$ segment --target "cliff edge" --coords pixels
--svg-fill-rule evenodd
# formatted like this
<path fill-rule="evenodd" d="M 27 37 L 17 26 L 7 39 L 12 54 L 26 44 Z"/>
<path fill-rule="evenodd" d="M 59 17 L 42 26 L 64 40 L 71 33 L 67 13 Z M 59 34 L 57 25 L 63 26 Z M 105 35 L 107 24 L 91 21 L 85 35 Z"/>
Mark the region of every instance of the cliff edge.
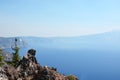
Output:
<path fill-rule="evenodd" d="M 7 64 L 3 65 L 0 69 L 0 80 L 78 80 L 74 75 L 66 76 L 62 74 L 59 73 L 56 68 L 52 67 L 45 66 L 41 66 L 40 63 L 39 65 L 35 56 L 36 52 L 34 49 L 30 49 L 30 51 L 29 49 L 27 55 L 23 56 L 23 57 L 14 68 L 13 66 Z"/>

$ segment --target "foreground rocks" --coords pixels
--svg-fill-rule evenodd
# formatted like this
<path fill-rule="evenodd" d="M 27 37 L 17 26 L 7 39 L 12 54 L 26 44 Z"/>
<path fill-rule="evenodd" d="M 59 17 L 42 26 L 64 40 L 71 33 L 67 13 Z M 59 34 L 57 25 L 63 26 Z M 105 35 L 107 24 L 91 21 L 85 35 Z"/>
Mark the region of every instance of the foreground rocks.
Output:
<path fill-rule="evenodd" d="M 16 67 L 11 66 L 6 64 L 1 68 L 0 69 L 0 80 L 78 80 L 75 76 L 71 78 L 71 76 L 69 77 L 66 76 L 57 72 L 57 69 L 53 67 L 43 66 L 42 66 L 39 64 L 38 63 L 35 56 L 36 51 L 34 49 L 30 49 L 27 54 L 27 55 L 22 58 L 16 66 Z"/>

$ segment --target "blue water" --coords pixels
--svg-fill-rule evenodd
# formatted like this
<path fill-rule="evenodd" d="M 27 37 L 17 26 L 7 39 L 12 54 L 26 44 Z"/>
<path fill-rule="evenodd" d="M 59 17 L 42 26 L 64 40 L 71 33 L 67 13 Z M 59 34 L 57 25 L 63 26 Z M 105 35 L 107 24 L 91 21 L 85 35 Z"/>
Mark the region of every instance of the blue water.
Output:
<path fill-rule="evenodd" d="M 36 49 L 37 51 L 36 55 L 37 59 L 41 65 L 46 65 L 52 67 L 56 67 L 58 71 L 58 72 L 62 73 L 66 75 L 73 74 L 77 76 L 80 80 L 120 80 L 120 51 L 110 51 L 94 50 L 86 50 L 88 49 L 82 50 L 72 50 L 56 49 Z M 28 50 L 21 50 L 22 52 L 21 56 L 27 53 L 24 52 L 26 51 Z"/>

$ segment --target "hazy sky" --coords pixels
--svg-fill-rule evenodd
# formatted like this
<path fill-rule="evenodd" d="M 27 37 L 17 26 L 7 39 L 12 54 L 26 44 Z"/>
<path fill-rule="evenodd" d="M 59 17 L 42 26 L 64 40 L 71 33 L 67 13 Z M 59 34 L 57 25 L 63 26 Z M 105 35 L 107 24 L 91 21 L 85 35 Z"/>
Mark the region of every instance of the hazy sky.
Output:
<path fill-rule="evenodd" d="M 1 37 L 8 36 L 39 36 L 43 37 L 58 36 L 75 36 L 84 35 L 93 34 L 111 31 L 120 29 L 120 0 L 0 0 L 0 35 Z"/>

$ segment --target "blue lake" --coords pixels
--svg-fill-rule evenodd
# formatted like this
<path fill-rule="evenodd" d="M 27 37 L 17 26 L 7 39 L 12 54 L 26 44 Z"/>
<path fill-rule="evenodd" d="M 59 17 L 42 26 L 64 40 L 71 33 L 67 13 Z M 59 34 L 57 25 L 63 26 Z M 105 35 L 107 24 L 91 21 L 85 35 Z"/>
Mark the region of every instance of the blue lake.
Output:
<path fill-rule="evenodd" d="M 62 73 L 66 75 L 73 74 L 77 76 L 80 80 L 120 80 L 120 51 L 110 51 L 94 50 L 83 49 L 81 50 L 72 50 L 56 49 L 40 49 L 36 48 L 37 52 L 36 55 L 37 59 L 41 65 L 45 66 L 46 65 L 52 67 L 56 67 L 58 71 L 58 72 Z M 21 50 L 21 56 L 25 54 L 27 50 Z"/>

